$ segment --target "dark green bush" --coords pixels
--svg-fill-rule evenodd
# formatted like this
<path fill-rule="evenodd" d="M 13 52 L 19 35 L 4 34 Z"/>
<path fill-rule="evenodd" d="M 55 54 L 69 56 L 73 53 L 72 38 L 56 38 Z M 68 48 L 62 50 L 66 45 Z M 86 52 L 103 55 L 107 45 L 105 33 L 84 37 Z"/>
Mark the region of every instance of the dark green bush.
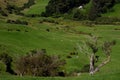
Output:
<path fill-rule="evenodd" d="M 60 24 L 52 18 L 45 18 L 41 21 L 43 22 L 47 22 L 56 24 Z"/>
<path fill-rule="evenodd" d="M 73 19 L 79 20 L 83 20 L 87 19 L 87 15 L 80 10 L 81 9 L 76 9 L 75 11 L 74 9 L 73 15 Z"/>
<path fill-rule="evenodd" d="M 92 0 L 92 5 L 89 12 L 88 17 L 90 20 L 94 20 L 99 17 L 101 16 L 101 14 L 106 12 L 110 10 L 108 9 L 110 9 L 114 6 L 115 2 L 115 0 Z"/>
<path fill-rule="evenodd" d="M 12 68 L 11 69 L 11 65 L 12 61 L 13 61 L 11 55 L 10 57 L 7 53 L 3 53 L 1 54 L 0 55 L 0 61 L 2 61 L 6 66 L 6 72 L 10 73 L 11 74 L 15 74 Z"/>
<path fill-rule="evenodd" d="M 28 14 L 26 15 L 23 16 L 30 17 L 41 17 L 41 14 Z"/>

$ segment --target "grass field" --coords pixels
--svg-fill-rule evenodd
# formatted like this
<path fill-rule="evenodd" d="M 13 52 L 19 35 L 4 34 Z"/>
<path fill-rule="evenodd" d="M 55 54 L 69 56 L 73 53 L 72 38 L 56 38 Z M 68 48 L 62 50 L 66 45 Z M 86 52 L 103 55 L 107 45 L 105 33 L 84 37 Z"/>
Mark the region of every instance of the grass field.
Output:
<path fill-rule="evenodd" d="M 115 78 L 119 80 L 119 76 L 117 76 L 120 72 L 119 64 L 120 64 L 119 60 L 120 52 L 119 50 L 120 46 L 120 31 L 114 29 L 119 28 L 120 30 L 120 26 L 110 25 L 97 25 L 93 27 L 89 27 L 82 25 L 76 21 L 72 21 L 71 20 L 72 24 L 69 24 L 70 21 L 65 20 L 61 21 L 62 25 L 61 24 L 57 25 L 53 23 L 46 23 L 48 22 L 41 23 L 37 23 L 38 19 L 34 18 L 31 20 L 29 20 L 29 23 L 32 23 L 27 26 L 20 25 L 16 24 L 11 24 L 3 22 L 0 22 L 0 45 L 4 45 L 7 52 L 15 58 L 17 58 L 22 55 L 24 55 L 32 49 L 46 49 L 48 54 L 54 54 L 59 55 L 67 61 L 66 67 L 67 73 L 69 73 L 75 70 L 77 70 L 79 71 L 83 66 L 84 65 L 89 63 L 88 60 L 84 54 L 79 53 L 79 58 L 76 58 L 76 56 L 74 56 L 70 59 L 67 59 L 66 56 L 69 55 L 70 52 L 74 51 L 74 47 L 78 46 L 76 44 L 83 40 L 84 40 L 86 35 L 82 34 L 77 34 L 71 30 L 75 29 L 78 31 L 82 31 L 87 33 L 91 33 L 96 35 L 102 37 L 101 40 L 116 40 L 117 42 L 117 44 L 113 49 L 111 62 L 102 68 L 99 73 L 97 73 L 94 77 L 90 77 L 89 74 L 83 74 L 79 77 L 73 77 L 69 79 L 73 80 L 77 80 L 82 79 L 87 80 L 89 77 L 89 80 L 96 79 L 94 80 L 99 80 L 99 78 L 102 78 L 104 80 L 108 78 L 110 80 L 114 79 Z M 13 76 L 9 76 L 12 78 L 7 77 L 0 77 L 4 80 L 7 80 L 7 78 L 16 80 L 16 78 L 21 80 L 24 79 L 43 79 L 47 80 L 51 79 L 60 80 L 64 79 L 66 80 L 70 78 L 45 78 L 33 77 L 35 78 L 30 77 L 26 77 L 22 78 Z M 70 30 L 66 31 L 65 31 L 63 26 L 65 26 L 66 25 L 71 26 Z M 104 56 L 101 52 L 100 56 L 101 54 L 103 57 L 100 58 L 100 62 Z M 47 32 L 46 29 L 50 29 L 50 32 Z M 56 30 L 56 27 L 60 28 L 58 29 L 60 30 Z M 13 31 L 8 31 L 8 29 L 10 29 Z M 29 32 L 25 32 L 26 29 Z M 21 31 L 16 31 L 18 29 Z M 72 25 L 77 24 L 74 26 Z M 35 21 L 34 22 L 34 23 L 31 22 Z M 111 77 L 108 77 L 109 76 Z"/>

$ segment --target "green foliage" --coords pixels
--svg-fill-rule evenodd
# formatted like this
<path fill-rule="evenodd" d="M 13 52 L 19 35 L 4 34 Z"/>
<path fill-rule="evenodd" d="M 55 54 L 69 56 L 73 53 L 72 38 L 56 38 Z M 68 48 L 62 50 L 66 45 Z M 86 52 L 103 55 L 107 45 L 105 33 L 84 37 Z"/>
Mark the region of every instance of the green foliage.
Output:
<path fill-rule="evenodd" d="M 4 53 L 0 54 L 0 59 L 6 66 L 6 72 L 10 73 L 11 74 L 15 74 L 11 67 L 12 65 L 11 66 L 12 60 L 13 62 L 11 55 L 10 57 L 7 53 Z"/>
<path fill-rule="evenodd" d="M 73 19 L 79 20 L 83 20 L 87 19 L 87 16 L 85 12 L 79 9 L 75 9 L 73 13 Z"/>
<path fill-rule="evenodd" d="M 85 4 L 89 2 L 89 0 L 60 0 L 54 1 L 56 0 L 50 0 L 47 6 L 46 5 L 46 10 L 43 14 L 43 16 L 48 16 L 61 14 L 65 13 L 71 10 L 75 7 L 77 7 L 83 4 Z"/>
<path fill-rule="evenodd" d="M 78 10 L 80 11 L 76 10 L 75 10 L 76 12 L 74 13 L 73 11 L 73 18 L 75 18 L 79 20 L 86 19 L 94 20 L 99 17 L 100 17 L 102 13 L 105 13 L 111 10 L 111 8 L 116 4 L 114 3 L 118 3 L 117 1 L 113 0 L 83 0 L 85 1 L 81 0 L 63 0 L 65 1 L 60 0 L 54 1 L 55 0 L 50 0 L 47 6 L 46 7 L 46 11 L 41 14 L 41 15 L 46 17 L 49 16 L 55 16 L 57 15 L 58 17 L 62 15 L 59 14 L 63 14 L 71 12 L 73 8 L 74 9 L 76 7 L 83 5 L 83 7 L 85 6 L 85 8 L 83 8 L 85 11 L 85 12 Z M 89 4 L 88 6 L 85 5 Z M 70 13 L 69 15 L 71 15 Z"/>
<path fill-rule="evenodd" d="M 101 16 L 101 13 L 104 13 L 108 11 L 109 8 L 110 10 L 111 6 L 112 8 L 115 3 L 115 1 L 113 0 L 92 0 L 92 5 L 90 10 L 88 16 L 90 20 L 95 20 L 96 18 Z"/>

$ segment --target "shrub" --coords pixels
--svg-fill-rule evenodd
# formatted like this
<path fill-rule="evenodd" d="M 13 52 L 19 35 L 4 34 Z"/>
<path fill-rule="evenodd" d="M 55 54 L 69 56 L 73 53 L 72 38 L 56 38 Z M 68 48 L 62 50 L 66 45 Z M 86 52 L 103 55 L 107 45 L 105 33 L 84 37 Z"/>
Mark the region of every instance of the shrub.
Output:
<path fill-rule="evenodd" d="M 115 0 L 93 0 L 91 1 L 92 3 L 92 7 L 91 5 L 90 10 L 88 16 L 90 20 L 94 20 L 99 17 L 101 17 L 101 14 L 107 12 L 114 6 L 115 2 Z"/>
<path fill-rule="evenodd" d="M 19 59 L 18 60 L 16 64 L 16 70 L 17 74 L 21 75 L 25 75 L 40 76 L 60 76 L 59 73 L 63 71 L 60 70 L 60 68 L 64 66 L 65 62 L 64 60 L 59 60 L 61 59 L 57 56 L 50 56 L 46 54 L 46 50 L 44 49 L 40 50 L 42 51 L 34 50 L 32 50 L 29 54 L 23 57 L 22 57 Z"/>
<path fill-rule="evenodd" d="M 101 17 L 97 19 L 96 18 L 95 24 L 108 24 L 119 25 L 120 24 L 119 21 L 120 23 L 120 18 L 114 17 Z"/>
<path fill-rule="evenodd" d="M 6 72 L 6 65 L 2 62 L 0 60 L 0 73 L 5 72 Z"/>
<path fill-rule="evenodd" d="M 57 24 L 58 24 L 60 23 L 51 18 L 44 18 L 42 21 L 43 22 L 47 22 Z M 40 21 L 40 22 L 41 22 L 41 21 Z"/>
<path fill-rule="evenodd" d="M 15 74 L 11 67 L 12 60 L 13 62 L 11 55 L 10 57 L 7 53 L 4 53 L 0 54 L 0 59 L 6 66 L 6 72 L 13 74 Z"/>
<path fill-rule="evenodd" d="M 16 31 L 20 32 L 21 30 L 20 29 L 16 29 Z"/>
<path fill-rule="evenodd" d="M 76 9 L 75 11 L 74 9 L 73 15 L 73 19 L 80 20 L 82 20 L 87 19 L 87 15 L 81 10 L 80 9 Z"/>
<path fill-rule="evenodd" d="M 28 22 L 27 21 L 23 21 L 16 19 L 18 20 L 12 20 L 8 19 L 7 22 L 7 23 L 16 24 L 28 25 Z"/>
<path fill-rule="evenodd" d="M 0 8 L 0 14 L 3 16 L 8 16 L 8 14 L 3 11 L 1 7 Z"/>
<path fill-rule="evenodd" d="M 46 29 L 47 32 L 50 32 L 50 29 Z"/>

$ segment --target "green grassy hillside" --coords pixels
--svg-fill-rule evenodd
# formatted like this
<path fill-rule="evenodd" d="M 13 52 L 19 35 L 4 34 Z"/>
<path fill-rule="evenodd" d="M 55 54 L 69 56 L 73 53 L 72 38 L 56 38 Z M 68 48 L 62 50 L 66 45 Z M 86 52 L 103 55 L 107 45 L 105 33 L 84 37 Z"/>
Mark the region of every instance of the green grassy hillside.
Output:
<path fill-rule="evenodd" d="M 104 25 L 98 25 L 94 27 L 80 26 L 80 23 L 79 23 L 75 21 L 61 21 L 62 25 L 58 25 L 50 23 L 38 23 L 38 20 L 40 19 L 34 19 L 30 20 L 28 19 L 31 24 L 27 26 L 12 24 L 7 23 L 3 22 L 0 23 L 0 45 L 3 45 L 5 49 L 0 51 L 5 51 L 7 52 L 15 58 L 17 58 L 22 55 L 24 55 L 32 49 L 46 49 L 48 54 L 54 54 L 59 55 L 63 58 L 67 60 L 66 69 L 68 73 L 72 71 L 77 70 L 79 71 L 83 66 L 84 65 L 89 63 L 88 60 L 84 54 L 79 53 L 78 57 L 73 55 L 71 59 L 67 59 L 67 54 L 68 56 L 70 52 L 74 51 L 74 47 L 78 46 L 76 44 L 80 41 L 84 40 L 86 35 L 82 34 L 78 34 L 72 31 L 74 29 L 78 31 L 82 31 L 87 33 L 91 33 L 99 36 L 103 38 L 100 40 L 116 40 L 117 42 L 117 44 L 113 49 L 111 62 L 102 68 L 93 79 L 95 79 L 94 78 L 99 80 L 99 77 L 101 77 L 104 79 L 106 79 L 106 77 L 111 76 L 109 79 L 109 80 L 113 80 L 114 78 L 119 79 L 119 76 L 118 76 L 120 72 L 119 63 L 120 65 L 119 59 L 120 37 L 120 32 L 119 30 L 115 30 L 116 28 L 120 29 L 120 26 Z M 79 78 L 84 79 L 91 78 L 91 79 L 93 78 L 89 76 L 89 74 L 83 74 L 84 77 L 81 76 L 74 79 L 78 80 L 76 79 Z M 67 31 L 66 32 L 64 27 L 62 27 L 66 25 L 71 26 L 70 30 Z M 103 57 L 100 58 L 100 62 L 104 57 L 103 54 L 101 52 L 100 56 L 101 54 Z M 50 32 L 47 32 L 46 29 L 50 29 Z M 6 80 L 8 78 L 3 77 L 2 78 Z M 60 28 L 58 29 L 60 30 L 56 30 L 56 27 Z M 56 80 L 58 79 L 62 79 L 60 78 L 56 78 Z M 21 31 L 16 31 L 19 29 Z M 29 32 L 24 32 L 27 30 Z M 87 75 L 90 77 L 86 77 Z M 46 78 L 44 79 L 48 79 L 50 78 Z M 14 78 L 15 77 L 12 77 L 10 78 Z M 71 22 L 71 24 L 68 23 Z M 10 31 L 7 30 L 12 30 Z M 18 77 L 17 77 L 16 78 L 20 78 Z M 74 25 L 75 24 L 77 25 Z M 28 78 L 29 80 L 29 77 Z"/>
<path fill-rule="evenodd" d="M 78 55 L 73 55 L 71 59 L 66 57 L 70 54 L 70 52 L 76 51 L 73 49 L 77 47 L 77 43 L 79 43 L 82 41 L 84 41 L 89 33 L 96 35 L 100 37 L 101 42 L 107 40 L 111 41 L 112 40 L 116 40 L 117 44 L 113 47 L 111 55 L 111 60 L 108 64 L 101 68 L 99 72 L 92 76 L 89 75 L 89 73 L 83 73 L 79 76 L 63 77 L 42 77 L 22 76 L 24 77 L 14 76 L 7 73 L 0 73 L 0 80 L 119 80 L 120 78 L 120 60 L 119 62 L 120 52 L 120 25 L 95 25 L 92 27 L 84 25 L 82 21 L 67 20 L 62 18 L 56 18 L 58 19 L 39 17 L 33 18 L 15 15 L 13 14 L 6 17 L 1 17 L 0 20 L 0 53 L 4 53 L 5 52 L 12 56 L 14 60 L 18 59 L 21 56 L 26 55 L 26 53 L 33 49 L 45 49 L 47 50 L 47 54 L 52 55 L 58 55 L 64 59 L 65 59 L 67 63 L 66 62 L 65 68 L 67 73 L 70 73 L 74 71 L 78 71 L 79 72 L 84 65 L 89 64 L 89 61 L 86 55 L 79 52 L 79 49 L 78 51 Z M 48 1 L 49 0 L 37 0 L 35 5 L 31 6 L 29 9 L 24 11 L 25 14 L 38 14 L 45 10 L 45 5 L 47 5 Z M 28 25 L 14 24 L 6 23 L 7 19 L 11 19 L 16 20 L 16 19 L 23 20 L 28 22 Z M 105 58 L 104 54 L 102 53 L 100 48 L 100 50 L 98 54 L 100 56 L 99 63 Z M 114 9 L 117 9 L 119 4 L 118 4 L 114 7 L 118 6 Z M 117 16 L 117 11 L 114 15 L 116 14 Z"/>

